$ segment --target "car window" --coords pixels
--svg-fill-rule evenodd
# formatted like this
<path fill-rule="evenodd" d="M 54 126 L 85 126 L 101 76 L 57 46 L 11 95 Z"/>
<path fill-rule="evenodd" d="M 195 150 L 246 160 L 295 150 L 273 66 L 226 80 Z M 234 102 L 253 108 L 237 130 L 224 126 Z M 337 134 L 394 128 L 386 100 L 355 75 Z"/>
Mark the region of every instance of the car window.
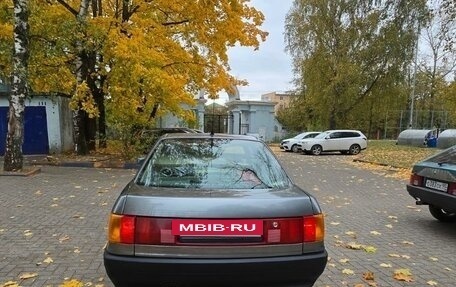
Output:
<path fill-rule="evenodd" d="M 341 137 L 346 138 L 350 138 L 357 137 L 361 136 L 357 133 L 355 132 L 343 132 Z"/>
<path fill-rule="evenodd" d="M 279 189 L 288 187 L 290 183 L 286 174 L 276 159 L 264 143 L 255 141 L 232 139 L 189 138 L 183 139 L 163 139 L 159 142 L 138 176 L 136 184 L 157 187 L 188 188 L 213 189 L 245 189 L 266 188 Z"/>
<path fill-rule="evenodd" d="M 432 156 L 425 161 L 428 161 L 442 164 L 444 163 L 455 164 L 456 166 L 456 145 L 455 145 L 433 156 Z"/>
<path fill-rule="evenodd" d="M 315 135 L 315 139 L 322 139 L 326 138 L 326 136 L 330 133 L 328 132 L 323 132 L 321 133 L 316 136 Z"/>
<path fill-rule="evenodd" d="M 334 132 L 330 134 L 330 138 L 333 139 L 341 138 L 342 137 L 342 133 L 340 132 Z"/>
<path fill-rule="evenodd" d="M 309 134 L 304 138 L 314 138 L 320 133 L 311 133 Z"/>

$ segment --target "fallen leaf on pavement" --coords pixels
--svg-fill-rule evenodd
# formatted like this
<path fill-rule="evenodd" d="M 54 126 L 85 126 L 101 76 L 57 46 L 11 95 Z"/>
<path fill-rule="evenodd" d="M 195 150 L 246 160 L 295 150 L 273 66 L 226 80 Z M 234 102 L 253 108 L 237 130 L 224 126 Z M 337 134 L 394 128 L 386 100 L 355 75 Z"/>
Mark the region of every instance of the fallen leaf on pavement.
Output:
<path fill-rule="evenodd" d="M 17 284 L 18 283 L 13 281 L 9 281 L 7 282 L 3 283 L 5 284 L 0 285 L 0 287 L 21 287 Z"/>
<path fill-rule="evenodd" d="M 393 266 L 391 264 L 381 263 L 380 266 L 386 268 L 390 268 Z"/>
<path fill-rule="evenodd" d="M 343 274 L 348 275 L 353 275 L 354 273 L 354 271 L 350 269 L 343 269 L 342 272 Z"/>
<path fill-rule="evenodd" d="M 347 243 L 346 246 L 347 248 L 355 250 L 360 250 L 364 247 L 362 245 L 357 243 L 351 242 L 349 243 Z"/>
<path fill-rule="evenodd" d="M 366 271 L 368 272 L 364 272 L 363 275 L 363 279 L 366 280 L 371 281 L 375 280 L 374 277 L 374 273 L 370 271 Z"/>
<path fill-rule="evenodd" d="M 365 252 L 370 253 L 375 253 L 377 250 L 378 249 L 372 246 L 364 246 L 363 248 Z"/>
<path fill-rule="evenodd" d="M 340 259 L 339 262 L 341 263 L 345 263 L 349 262 L 349 259 L 345 258 L 344 259 Z"/>
<path fill-rule="evenodd" d="M 435 281 L 431 280 L 427 282 L 428 285 L 432 286 L 436 286 L 439 284 Z"/>
<path fill-rule="evenodd" d="M 377 231 L 371 231 L 370 234 L 375 235 L 381 235 L 381 233 Z"/>
<path fill-rule="evenodd" d="M 389 254 L 390 257 L 399 258 L 400 258 L 400 255 L 398 254 Z"/>
<path fill-rule="evenodd" d="M 38 274 L 36 273 L 26 273 L 22 274 L 19 278 L 19 279 L 24 280 L 34 278 L 38 276 Z"/>
<path fill-rule="evenodd" d="M 59 242 L 62 243 L 65 241 L 69 240 L 71 238 L 67 235 L 65 235 L 59 238 Z"/>
<path fill-rule="evenodd" d="M 68 281 L 64 281 L 63 284 L 59 285 L 59 287 L 83 287 L 84 285 L 83 283 L 77 280 L 73 280 L 75 279 Z"/>
<path fill-rule="evenodd" d="M 412 282 L 414 281 L 411 276 L 413 276 L 412 275 L 409 269 L 399 269 L 395 270 L 393 278 L 399 281 Z"/>
<path fill-rule="evenodd" d="M 48 264 L 53 263 L 53 259 L 51 257 L 47 257 L 44 261 L 43 259 L 43 262 Z"/>
<path fill-rule="evenodd" d="M 432 261 L 438 261 L 438 258 L 434 257 L 433 257 L 428 258 Z"/>

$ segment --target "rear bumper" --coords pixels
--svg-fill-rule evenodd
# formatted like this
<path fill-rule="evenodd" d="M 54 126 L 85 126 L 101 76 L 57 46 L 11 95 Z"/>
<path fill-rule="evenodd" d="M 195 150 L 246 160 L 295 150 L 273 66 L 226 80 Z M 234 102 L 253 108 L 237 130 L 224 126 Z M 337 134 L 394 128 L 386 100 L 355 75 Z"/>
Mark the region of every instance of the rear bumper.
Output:
<path fill-rule="evenodd" d="M 272 257 L 266 258 L 230 259 L 192 259 L 170 258 L 156 258 L 125 256 L 119 256 L 104 252 L 104 263 L 107 274 L 113 283 L 117 286 L 242 286 L 311 286 L 323 272 L 327 261 L 327 251 L 297 256 Z"/>
<path fill-rule="evenodd" d="M 430 189 L 424 187 L 414 186 L 407 184 L 407 190 L 410 195 L 417 200 L 417 203 L 422 204 L 429 204 L 440 208 L 446 211 L 451 212 L 456 212 L 456 196 L 443 192 Z"/>

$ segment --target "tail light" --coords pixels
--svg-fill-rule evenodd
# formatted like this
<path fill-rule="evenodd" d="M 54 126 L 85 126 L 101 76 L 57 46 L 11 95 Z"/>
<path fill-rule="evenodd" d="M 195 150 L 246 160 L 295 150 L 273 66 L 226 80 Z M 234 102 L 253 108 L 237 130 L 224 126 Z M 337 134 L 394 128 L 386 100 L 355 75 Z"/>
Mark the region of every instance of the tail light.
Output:
<path fill-rule="evenodd" d="M 109 225 L 109 241 L 113 243 L 133 244 L 135 240 L 135 217 L 133 216 L 121 215 L 111 214 Z"/>
<path fill-rule="evenodd" d="M 295 218 L 291 219 L 289 218 L 281 219 L 265 220 L 264 224 L 265 228 L 264 237 L 265 235 L 265 243 L 272 244 L 288 244 L 308 242 L 312 242 L 323 241 L 324 237 L 324 219 L 322 214 L 317 214 L 319 215 L 306 216 L 302 218 Z"/>
<path fill-rule="evenodd" d="M 179 236 L 172 234 L 172 219 L 168 218 L 140 217 L 125 215 L 120 215 L 112 214 L 109 223 L 109 241 L 112 243 L 133 244 L 154 245 L 185 245 L 187 244 L 179 241 Z M 324 237 L 324 219 L 322 214 L 307 216 L 299 218 L 289 218 L 267 219 L 263 220 L 263 233 L 262 240 L 254 244 L 293 244 L 298 243 L 323 241 Z M 223 237 L 220 237 L 221 243 L 223 242 Z"/>
<path fill-rule="evenodd" d="M 147 217 L 138 217 L 126 215 L 121 215 L 111 214 L 109 225 L 109 240 L 111 243 L 134 244 L 147 244 L 151 245 L 170 244 L 175 243 L 175 236 L 171 235 L 171 219 L 167 219 Z"/>
<path fill-rule="evenodd" d="M 448 187 L 448 193 L 454 195 L 456 195 L 456 183 L 450 183 Z"/>
<path fill-rule="evenodd" d="M 423 182 L 423 177 L 416 174 L 412 174 L 410 178 L 410 184 L 416 186 L 422 186 Z"/>
<path fill-rule="evenodd" d="M 324 218 L 322 214 L 312 216 L 304 217 L 303 222 L 304 230 L 303 234 L 304 238 L 303 237 L 303 242 L 312 242 L 323 241 L 324 237 Z"/>

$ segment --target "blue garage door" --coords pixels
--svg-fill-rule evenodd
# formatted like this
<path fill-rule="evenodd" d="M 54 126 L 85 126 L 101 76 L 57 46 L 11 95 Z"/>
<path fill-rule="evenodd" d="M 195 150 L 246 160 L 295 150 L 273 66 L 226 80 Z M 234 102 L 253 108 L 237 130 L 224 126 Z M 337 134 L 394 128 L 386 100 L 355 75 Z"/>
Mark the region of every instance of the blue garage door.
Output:
<path fill-rule="evenodd" d="M 25 107 L 24 135 L 23 154 L 48 154 L 49 150 L 47 123 L 46 111 L 45 107 Z M 7 117 L 8 107 L 0 107 L 0 155 L 4 155 L 5 150 L 7 127 Z"/>

